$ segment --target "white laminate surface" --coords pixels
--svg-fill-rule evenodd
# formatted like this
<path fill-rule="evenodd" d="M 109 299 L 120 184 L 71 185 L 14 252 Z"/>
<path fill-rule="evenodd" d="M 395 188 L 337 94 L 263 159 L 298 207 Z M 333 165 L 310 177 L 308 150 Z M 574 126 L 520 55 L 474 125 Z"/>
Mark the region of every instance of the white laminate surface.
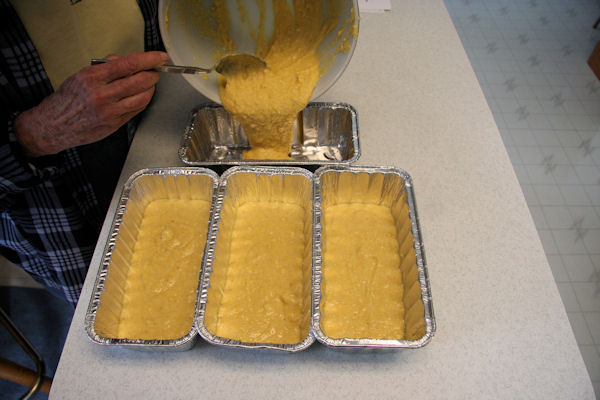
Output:
<path fill-rule="evenodd" d="M 358 45 L 352 61 L 339 82 L 319 100 L 348 102 L 358 110 L 362 155 L 357 165 L 393 165 L 407 170 L 413 177 L 424 240 L 438 330 L 430 343 L 422 349 L 381 353 L 335 351 L 318 344 L 294 355 L 214 347 L 201 341 L 190 351 L 181 353 L 150 353 L 99 346 L 90 342 L 83 328 L 85 314 L 111 220 L 107 218 L 65 345 L 50 397 L 54 399 L 109 398 L 394 398 L 563 398 L 592 399 L 593 390 L 524 198 L 489 109 L 446 10 L 441 0 L 406 0 L 393 2 L 392 13 L 362 15 Z M 179 76 L 163 76 L 154 102 L 140 126 L 122 174 L 121 183 L 139 169 L 154 166 L 178 166 L 177 148 L 191 109 L 205 100 Z"/>

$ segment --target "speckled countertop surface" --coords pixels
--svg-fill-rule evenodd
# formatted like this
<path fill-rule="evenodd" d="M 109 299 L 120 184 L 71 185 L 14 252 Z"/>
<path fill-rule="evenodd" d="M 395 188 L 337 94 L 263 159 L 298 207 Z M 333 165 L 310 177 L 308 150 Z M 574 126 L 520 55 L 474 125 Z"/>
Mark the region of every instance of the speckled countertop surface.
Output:
<path fill-rule="evenodd" d="M 111 220 L 105 223 L 50 392 L 53 399 L 166 398 L 438 398 L 455 399 L 480 398 L 594 398 L 593 390 L 526 203 L 490 111 L 442 1 L 395 0 L 391 14 L 362 14 L 359 41 L 352 62 L 338 83 L 318 100 L 351 103 L 358 111 L 362 154 L 357 165 L 393 165 L 407 170 L 413 178 L 426 251 L 438 331 L 430 343 L 422 349 L 381 353 L 339 352 L 315 344 L 306 351 L 294 354 L 279 354 L 220 348 L 200 341 L 191 351 L 179 353 L 149 353 L 104 347 L 91 343 L 84 330 L 84 318 Z M 121 183 L 139 169 L 156 166 L 180 166 L 177 150 L 190 110 L 206 100 L 179 76 L 164 75 L 153 103 L 139 129 L 121 177 Z"/>

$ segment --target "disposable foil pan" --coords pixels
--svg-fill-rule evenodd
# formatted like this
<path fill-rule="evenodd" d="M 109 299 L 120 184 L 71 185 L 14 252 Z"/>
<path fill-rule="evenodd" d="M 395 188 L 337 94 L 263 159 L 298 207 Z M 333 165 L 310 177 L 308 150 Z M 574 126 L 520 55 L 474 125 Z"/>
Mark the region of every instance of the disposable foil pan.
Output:
<path fill-rule="evenodd" d="M 242 160 L 242 151 L 249 148 L 249 144 L 241 126 L 222 106 L 212 103 L 205 104 L 194 109 L 183 136 L 179 150 L 180 159 L 186 164 L 194 166 L 211 165 L 281 165 L 302 166 L 336 164 L 351 164 L 359 158 L 360 152 L 357 112 L 351 105 L 340 103 L 316 103 L 310 103 L 299 115 L 294 128 L 294 136 L 289 160 Z"/>
<path fill-rule="evenodd" d="M 295 352 L 305 349 L 315 341 L 310 332 L 311 309 L 312 241 L 313 220 L 312 209 L 313 190 L 312 175 L 308 170 L 294 167 L 266 167 L 238 166 L 227 170 L 221 177 L 211 227 L 211 231 L 205 265 L 203 272 L 199 306 L 196 322 L 196 326 L 201 336 L 207 341 L 213 344 L 254 349 L 271 349 L 289 352 Z M 231 243 L 237 218 L 237 208 L 248 202 L 285 202 L 300 205 L 304 210 L 305 215 L 301 234 L 305 239 L 302 252 L 302 282 L 301 286 L 302 298 L 299 327 L 300 337 L 304 335 L 303 339 L 291 344 L 263 343 L 236 340 L 229 337 L 218 336 L 220 319 L 219 314 L 221 305 L 226 302 L 222 299 L 227 295 L 227 284 L 230 258 L 234 252 Z"/>
<path fill-rule="evenodd" d="M 314 237 L 312 330 L 317 340 L 328 346 L 352 348 L 418 348 L 427 344 L 432 337 L 436 328 L 429 282 L 414 195 L 412 179 L 406 172 L 395 168 L 330 166 L 319 168 L 314 174 L 315 188 L 314 215 L 315 219 Z M 327 294 L 327 286 L 335 283 L 323 281 L 323 257 L 324 235 L 327 231 L 323 212 L 327 206 L 351 202 L 364 203 L 372 203 L 389 207 L 394 221 L 399 251 L 399 264 L 402 274 L 405 335 L 399 338 L 382 339 L 349 337 L 335 338 L 328 336 L 323 330 L 322 322 L 324 298 Z M 346 279 L 342 274 L 337 281 Z M 378 239 L 365 237 L 365 241 Z M 362 304 L 368 304 L 365 298 Z"/>
<path fill-rule="evenodd" d="M 201 199 L 211 202 L 211 216 L 214 206 L 214 198 L 218 184 L 218 177 L 215 172 L 202 168 L 159 168 L 141 170 L 131 176 L 124 186 L 113 221 L 111 231 L 107 241 L 85 318 L 85 328 L 89 337 L 93 342 L 103 345 L 111 345 L 148 350 L 189 350 L 197 340 L 197 332 L 193 323 L 185 336 L 171 340 L 147 340 L 121 339 L 103 336 L 98 333 L 96 323 L 97 311 L 103 301 L 109 309 L 116 325 L 120 316 L 120 306 L 122 305 L 123 287 L 127 277 L 129 264 L 145 206 L 150 202 L 157 199 Z M 107 297 L 103 297 L 108 278 L 112 280 L 111 284 L 121 289 Z M 194 309 L 189 311 L 195 320 L 198 303 L 197 299 Z M 210 236 L 210 217 L 207 221 L 207 236 Z M 198 284 L 200 281 L 201 269 L 199 265 Z M 208 237 L 198 238 L 206 243 Z M 207 245 L 203 254 L 204 259 Z"/>

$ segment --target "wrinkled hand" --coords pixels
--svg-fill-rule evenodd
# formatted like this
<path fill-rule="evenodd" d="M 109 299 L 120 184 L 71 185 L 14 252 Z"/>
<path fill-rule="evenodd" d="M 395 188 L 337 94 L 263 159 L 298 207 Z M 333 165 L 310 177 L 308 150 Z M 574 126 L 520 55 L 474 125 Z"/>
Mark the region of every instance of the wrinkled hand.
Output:
<path fill-rule="evenodd" d="M 46 98 L 37 106 L 20 114 L 14 121 L 14 132 L 26 156 L 35 157 L 57 153 L 65 149 L 98 141 L 110 135 L 145 108 L 149 104 L 154 92 L 154 85 L 159 81 L 159 73 L 150 70 L 165 63 L 169 56 L 163 52 L 133 53 L 123 57 L 109 56 L 110 61 L 106 63 L 87 67 L 67 79 L 56 92 Z"/>

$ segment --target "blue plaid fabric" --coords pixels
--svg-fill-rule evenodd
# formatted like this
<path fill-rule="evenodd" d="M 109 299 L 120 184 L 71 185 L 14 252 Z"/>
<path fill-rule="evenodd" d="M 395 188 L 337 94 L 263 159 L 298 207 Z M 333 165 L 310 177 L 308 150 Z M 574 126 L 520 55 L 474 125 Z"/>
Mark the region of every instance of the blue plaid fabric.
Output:
<path fill-rule="evenodd" d="M 100 204 L 92 182 L 85 171 L 86 160 L 81 157 L 82 150 L 78 148 L 69 149 L 55 155 L 29 160 L 22 155 L 13 132 L 13 120 L 18 113 L 35 106 L 54 91 L 52 87 L 37 52 L 22 23 L 8 0 L 0 0 L 0 111 L 6 130 L 4 135 L 0 135 L 0 253 L 13 262 L 21 266 L 38 281 L 54 292 L 59 291 L 71 304 L 76 304 L 84 281 L 106 211 Z M 158 0 L 137 0 L 145 21 L 145 50 L 163 50 L 158 24 Z M 123 154 L 116 159 L 125 159 Z"/>

